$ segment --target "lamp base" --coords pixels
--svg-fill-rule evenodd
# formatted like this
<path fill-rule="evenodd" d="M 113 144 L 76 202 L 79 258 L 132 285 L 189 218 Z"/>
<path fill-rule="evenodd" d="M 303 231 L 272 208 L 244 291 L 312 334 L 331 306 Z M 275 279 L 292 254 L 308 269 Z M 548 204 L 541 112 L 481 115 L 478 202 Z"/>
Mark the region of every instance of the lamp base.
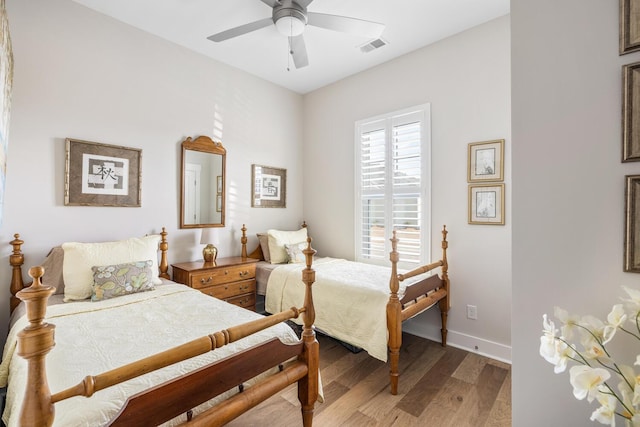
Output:
<path fill-rule="evenodd" d="M 213 244 L 208 244 L 204 247 L 203 252 L 203 257 L 205 262 L 208 263 L 214 263 L 217 257 L 218 250 L 217 249 Z"/>

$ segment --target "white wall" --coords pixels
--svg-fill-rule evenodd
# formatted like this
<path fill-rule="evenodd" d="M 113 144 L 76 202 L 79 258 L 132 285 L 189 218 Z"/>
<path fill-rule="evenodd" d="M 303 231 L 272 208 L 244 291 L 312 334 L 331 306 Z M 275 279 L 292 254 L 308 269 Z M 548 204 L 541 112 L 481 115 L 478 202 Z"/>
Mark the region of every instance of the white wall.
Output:
<path fill-rule="evenodd" d="M 603 319 L 622 296 L 620 285 L 638 288 L 640 275 L 623 272 L 624 201 L 624 175 L 640 173 L 640 163 L 621 164 L 621 65 L 640 61 L 640 53 L 618 56 L 618 2 L 595 0 L 537 1 L 513 0 L 511 4 L 512 50 L 513 272 L 513 316 L 512 335 L 513 357 L 513 426 L 590 426 L 589 416 L 599 405 L 573 399 L 568 372 L 554 375 L 553 367 L 538 355 L 543 313 L 552 314 L 556 305 L 578 314 L 593 314 Z M 631 348 L 626 361 L 622 352 L 619 360 L 631 365 L 637 353 L 637 348 Z"/>
<path fill-rule="evenodd" d="M 256 232 L 271 227 L 293 227 L 302 219 L 302 97 L 294 93 L 101 15 L 68 0 L 7 0 L 7 6 L 15 60 L 13 96 L 4 211 L 0 234 L 0 281 L 8 286 L 10 278 L 8 259 L 13 233 L 20 233 L 23 240 L 27 267 L 39 263 L 51 247 L 65 241 L 93 241 L 110 240 L 159 231 L 164 225 L 169 233 L 170 262 L 200 259 L 199 230 L 179 230 L 179 187 L 180 143 L 187 136 L 207 135 L 222 141 L 227 150 L 227 225 L 220 234 L 220 256 L 240 255 L 239 228 L 246 222 L 253 243 Z M 65 137 L 139 148 L 143 149 L 142 208 L 64 207 Z M 251 163 L 287 168 L 288 196 L 286 209 L 256 209 L 250 207 Z M 9 291 L 0 292 L 0 337 L 6 337 Z"/>
<path fill-rule="evenodd" d="M 505 359 L 510 359 L 511 248 L 510 115 L 510 40 L 509 17 L 502 17 L 306 95 L 304 99 L 304 215 L 319 253 L 354 259 L 354 121 L 424 103 L 431 103 L 432 139 L 432 236 L 431 249 L 434 260 L 440 256 L 441 227 L 445 223 L 449 231 L 452 304 L 449 320 L 449 339 L 452 344 L 473 348 L 477 345 L 480 351 Z M 506 138 L 506 226 L 468 225 L 467 143 Z M 439 339 L 440 319 L 435 309 L 415 319 L 405 330 Z M 467 304 L 478 305 L 478 320 L 467 320 L 465 308 Z"/>

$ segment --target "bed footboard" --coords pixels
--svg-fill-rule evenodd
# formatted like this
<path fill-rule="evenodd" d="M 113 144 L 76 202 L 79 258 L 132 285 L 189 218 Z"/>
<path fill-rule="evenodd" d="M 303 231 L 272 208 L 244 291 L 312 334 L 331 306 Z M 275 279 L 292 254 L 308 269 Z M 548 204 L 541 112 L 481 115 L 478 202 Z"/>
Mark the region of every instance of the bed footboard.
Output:
<path fill-rule="evenodd" d="M 448 248 L 446 225 L 442 231 L 443 238 L 442 243 L 442 259 L 433 263 L 419 267 L 409 272 L 402 274 L 397 273 L 397 264 L 399 260 L 397 249 L 398 240 L 394 229 L 392 240 L 392 249 L 390 256 L 392 267 L 390 282 L 390 295 L 387 307 L 387 325 L 389 336 L 388 342 L 390 365 L 390 382 L 391 394 L 397 395 L 399 374 L 399 358 L 402 341 L 402 322 L 416 315 L 438 303 L 441 315 L 441 330 L 442 346 L 446 347 L 447 331 L 447 319 L 449 307 L 449 289 L 448 264 L 446 252 Z M 441 276 L 433 275 L 410 285 L 406 289 L 402 299 L 398 295 L 400 281 L 431 271 L 437 268 L 441 268 Z"/>

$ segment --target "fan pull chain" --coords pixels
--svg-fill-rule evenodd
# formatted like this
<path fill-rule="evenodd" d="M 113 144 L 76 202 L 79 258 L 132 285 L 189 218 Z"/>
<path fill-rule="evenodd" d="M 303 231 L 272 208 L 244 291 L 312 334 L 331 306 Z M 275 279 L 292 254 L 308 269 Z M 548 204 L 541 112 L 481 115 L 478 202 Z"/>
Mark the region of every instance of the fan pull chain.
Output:
<path fill-rule="evenodd" d="M 293 52 L 291 49 L 291 38 L 287 38 L 288 40 L 287 45 L 288 43 L 287 52 L 287 71 L 290 71 L 290 64 L 291 56 Z"/>
<path fill-rule="evenodd" d="M 288 37 L 288 45 L 287 64 L 287 70 L 289 73 L 290 69 L 290 61 L 293 54 L 292 45 L 291 47 L 291 42 L 293 35 L 293 21 L 290 21 L 290 37 Z"/>

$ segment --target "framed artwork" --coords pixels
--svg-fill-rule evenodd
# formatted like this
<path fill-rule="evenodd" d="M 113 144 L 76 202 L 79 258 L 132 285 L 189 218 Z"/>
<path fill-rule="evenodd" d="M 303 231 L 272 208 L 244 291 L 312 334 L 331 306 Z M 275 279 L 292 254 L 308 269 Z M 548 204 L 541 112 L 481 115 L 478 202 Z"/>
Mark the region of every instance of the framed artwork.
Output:
<path fill-rule="evenodd" d="M 141 207 L 141 164 L 142 150 L 138 149 L 72 139 L 66 139 L 65 196 L 65 205 L 88 206 L 104 206 Z"/>
<path fill-rule="evenodd" d="M 640 50 L 640 0 L 620 0 L 619 7 L 620 8 L 619 15 L 620 15 L 619 22 L 620 27 L 619 30 L 619 50 L 621 55 Z"/>
<path fill-rule="evenodd" d="M 623 80 L 623 92 L 622 123 L 623 137 L 622 162 L 640 161 L 640 62 L 622 66 Z"/>
<path fill-rule="evenodd" d="M 640 273 L 640 175 L 629 175 L 625 177 L 626 182 L 625 189 L 626 196 L 625 211 L 625 231 L 624 254 L 624 271 Z"/>
<path fill-rule="evenodd" d="M 504 178 L 504 139 L 496 140 L 472 143 L 468 144 L 468 182 L 493 181 L 502 181 Z"/>
<path fill-rule="evenodd" d="M 216 195 L 216 212 L 222 212 L 222 194 L 220 193 Z"/>
<path fill-rule="evenodd" d="M 221 193 L 222 195 L 222 177 L 223 176 L 219 175 L 216 180 L 216 187 L 217 189 L 216 194 L 220 195 Z"/>
<path fill-rule="evenodd" d="M 469 199 L 468 220 L 469 224 L 504 225 L 504 192 L 505 184 L 471 184 L 469 187 Z"/>
<path fill-rule="evenodd" d="M 252 167 L 252 207 L 267 207 L 286 208 L 286 169 L 272 167 L 253 164 Z"/>

